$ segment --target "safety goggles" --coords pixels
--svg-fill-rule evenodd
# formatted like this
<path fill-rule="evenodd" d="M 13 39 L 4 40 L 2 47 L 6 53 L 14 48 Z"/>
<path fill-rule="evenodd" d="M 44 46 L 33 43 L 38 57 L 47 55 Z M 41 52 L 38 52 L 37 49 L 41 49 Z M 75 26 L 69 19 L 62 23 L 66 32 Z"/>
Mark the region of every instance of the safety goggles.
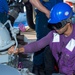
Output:
<path fill-rule="evenodd" d="M 47 26 L 50 28 L 59 30 L 60 29 L 64 27 L 67 23 L 66 21 L 60 21 L 62 22 L 55 23 L 51 23 Z"/>

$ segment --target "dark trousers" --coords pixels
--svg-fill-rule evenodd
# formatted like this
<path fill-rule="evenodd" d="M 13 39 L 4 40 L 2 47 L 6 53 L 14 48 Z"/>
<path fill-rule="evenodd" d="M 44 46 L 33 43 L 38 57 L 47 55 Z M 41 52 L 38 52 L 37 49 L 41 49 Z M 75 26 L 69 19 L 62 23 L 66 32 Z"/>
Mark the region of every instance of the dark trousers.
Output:
<path fill-rule="evenodd" d="M 50 28 L 49 30 L 47 26 L 48 22 L 47 23 L 48 19 L 45 14 L 37 10 L 36 21 L 35 30 L 36 28 L 36 34 L 37 40 L 39 40 L 45 36 L 50 32 Z M 42 50 L 34 53 L 33 60 L 33 65 L 41 65 L 43 62 L 43 53 L 44 49 L 42 49 Z"/>
<path fill-rule="evenodd" d="M 36 28 L 36 32 L 37 40 L 39 40 L 48 34 L 51 30 L 47 27 L 48 21 L 48 19 L 45 14 L 37 10 L 36 21 L 36 26 L 35 24 Z M 45 63 L 44 58 L 45 56 L 44 55 L 45 53 L 44 52 L 45 48 L 43 48 L 43 49 L 39 51 L 34 53 L 33 60 L 33 72 L 38 72 L 34 70 L 38 70 L 40 72 L 45 73 L 44 68 L 45 70 Z M 34 74 L 39 75 L 41 74 L 36 74 L 36 73 Z M 47 57 L 50 58 L 52 57 Z M 42 73 L 41 75 L 43 75 Z M 50 61 L 49 60 L 49 62 L 50 62 Z"/>
<path fill-rule="evenodd" d="M 7 14 L 5 13 L 0 13 L 0 22 L 4 24 L 7 20 Z"/>
<path fill-rule="evenodd" d="M 8 19 L 8 15 L 5 13 L 0 13 L 0 21 L 3 25 Z M 6 24 L 6 27 L 9 31 L 10 33 L 10 28 L 9 24 Z"/>
<path fill-rule="evenodd" d="M 49 46 L 47 46 L 44 51 L 44 58 L 45 70 L 46 75 L 51 75 L 53 73 L 57 73 L 58 71 L 58 67 L 55 59 L 52 54 L 52 51 L 51 51 Z"/>
<path fill-rule="evenodd" d="M 58 67 L 54 57 L 53 56 L 51 51 L 48 45 L 45 49 L 44 47 L 44 51 L 41 53 L 43 53 L 42 57 L 43 55 L 43 63 L 41 65 L 37 65 L 33 66 L 33 73 L 35 73 L 37 75 L 52 75 L 52 73 L 58 73 Z M 55 69 L 55 67 L 56 67 L 56 68 Z"/>

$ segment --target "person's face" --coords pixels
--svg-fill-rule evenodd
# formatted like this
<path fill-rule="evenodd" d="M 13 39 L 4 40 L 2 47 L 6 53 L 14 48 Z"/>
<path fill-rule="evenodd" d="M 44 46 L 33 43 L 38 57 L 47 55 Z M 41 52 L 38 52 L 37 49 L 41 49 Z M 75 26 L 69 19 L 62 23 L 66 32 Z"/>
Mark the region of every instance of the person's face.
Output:
<path fill-rule="evenodd" d="M 66 24 L 65 26 L 59 29 L 56 29 L 54 26 L 55 31 L 59 34 L 64 34 L 68 29 L 68 25 Z"/>

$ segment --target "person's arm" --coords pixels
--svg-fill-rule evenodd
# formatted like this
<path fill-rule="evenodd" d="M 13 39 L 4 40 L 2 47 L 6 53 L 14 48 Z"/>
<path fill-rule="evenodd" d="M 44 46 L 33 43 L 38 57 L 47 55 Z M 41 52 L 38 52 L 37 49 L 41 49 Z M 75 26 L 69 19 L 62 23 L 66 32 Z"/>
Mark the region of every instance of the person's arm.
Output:
<path fill-rule="evenodd" d="M 46 46 L 49 45 L 50 41 L 50 36 L 51 38 L 50 34 L 52 33 L 49 33 L 49 34 L 38 41 L 33 42 L 24 46 L 20 48 L 18 48 L 15 50 L 13 49 L 15 49 L 13 45 L 10 49 L 9 47 L 8 54 L 17 53 L 32 53 L 36 52 L 40 50 Z"/>
<path fill-rule="evenodd" d="M 32 5 L 34 6 L 40 11 L 44 13 L 45 13 L 48 18 L 50 17 L 50 11 L 45 7 L 41 4 L 40 0 L 29 0 Z"/>
<path fill-rule="evenodd" d="M 23 53 L 33 53 L 39 51 L 43 48 L 50 44 L 50 38 L 53 37 L 49 35 L 52 33 L 50 33 L 41 39 L 35 42 L 33 42 L 24 46 L 25 52 Z"/>

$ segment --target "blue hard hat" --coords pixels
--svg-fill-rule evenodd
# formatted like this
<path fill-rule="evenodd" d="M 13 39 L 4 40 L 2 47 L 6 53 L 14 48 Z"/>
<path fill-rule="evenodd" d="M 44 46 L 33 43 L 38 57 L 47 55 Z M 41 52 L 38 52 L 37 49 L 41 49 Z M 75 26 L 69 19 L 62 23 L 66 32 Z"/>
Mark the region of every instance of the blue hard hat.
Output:
<path fill-rule="evenodd" d="M 71 17 L 73 13 L 72 8 L 67 4 L 62 2 L 57 4 L 51 9 L 50 16 L 50 20 L 49 18 L 48 23 L 57 23 L 63 21 L 61 20 L 65 20 Z"/>

